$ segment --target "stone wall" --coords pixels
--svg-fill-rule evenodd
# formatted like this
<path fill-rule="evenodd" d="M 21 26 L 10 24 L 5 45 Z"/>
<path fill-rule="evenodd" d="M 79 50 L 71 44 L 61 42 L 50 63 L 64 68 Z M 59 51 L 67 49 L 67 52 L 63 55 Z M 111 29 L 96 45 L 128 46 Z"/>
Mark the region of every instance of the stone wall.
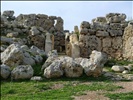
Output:
<path fill-rule="evenodd" d="M 41 49 L 44 49 L 45 51 L 46 33 L 49 32 L 51 34 L 55 35 L 55 45 L 54 49 L 57 49 L 59 51 L 62 51 L 63 46 L 65 45 L 65 36 L 63 35 L 64 31 L 63 26 L 64 22 L 62 18 L 61 17 L 53 16 L 49 16 L 45 14 L 21 14 L 15 17 L 14 15 L 14 11 L 8 10 L 9 11 L 4 11 L 1 16 L 1 36 L 5 36 L 9 38 L 25 38 L 27 40 L 27 44 L 30 45 L 34 45 Z M 63 44 L 64 42 L 64 45 Z M 59 49 L 60 47 L 60 50 Z"/>
<path fill-rule="evenodd" d="M 110 13 L 103 17 L 98 17 L 94 19 L 93 18 L 91 25 L 89 22 L 85 21 L 82 22 L 80 26 L 79 44 L 81 50 L 80 51 L 80 56 L 83 57 L 89 57 L 90 54 L 92 50 L 96 50 L 100 51 L 105 52 L 110 56 L 108 57 L 119 59 L 123 59 L 123 57 L 126 57 L 130 59 L 133 59 L 132 57 L 133 52 L 132 44 L 131 40 L 132 42 L 133 38 L 132 40 L 133 33 L 130 31 L 133 29 L 131 25 L 130 27 L 128 26 L 127 28 L 128 22 L 125 21 L 126 17 L 126 15 L 125 14 L 115 13 Z M 123 52 L 127 54 L 124 55 L 126 56 L 123 56 Z M 123 51 L 123 48 L 127 50 L 125 50 Z M 125 33 L 124 31 L 125 28 Z M 124 37 L 124 41 L 123 39 Z M 124 46 L 123 44 L 124 42 Z"/>
<path fill-rule="evenodd" d="M 78 57 L 79 56 L 83 57 L 88 58 L 92 51 L 95 50 L 106 52 L 109 56 L 110 57 L 118 59 L 123 59 L 133 60 L 133 29 L 132 23 L 131 22 L 129 26 L 127 21 L 125 21 L 126 17 L 126 15 L 125 14 L 115 13 L 110 13 L 106 15 L 104 16 L 106 17 L 98 17 L 94 19 L 93 18 L 91 23 L 90 23 L 86 21 L 83 21 L 80 26 L 79 30 L 77 25 L 74 28 L 75 33 L 79 36 L 72 35 L 74 36 L 69 36 L 69 30 L 64 30 L 63 27 L 64 22 L 62 18 L 60 17 L 54 16 L 50 16 L 43 14 L 21 14 L 16 17 L 14 15 L 14 11 L 4 11 L 1 16 L 1 39 L 1 53 L 4 49 L 2 48 L 5 48 L 11 44 L 15 42 L 19 43 L 21 45 L 25 45 L 25 44 L 30 46 L 34 45 L 38 47 L 40 49 L 46 50 L 46 47 L 50 47 L 47 50 L 55 49 L 59 52 L 65 52 L 66 50 L 66 54 L 70 56 L 74 56 Z M 45 35 L 49 33 L 51 34 L 47 35 Z M 78 53 L 75 52 L 76 49 Z M 66 37 L 65 35 L 64 33 L 66 33 Z M 77 38 L 78 40 L 75 39 Z"/>

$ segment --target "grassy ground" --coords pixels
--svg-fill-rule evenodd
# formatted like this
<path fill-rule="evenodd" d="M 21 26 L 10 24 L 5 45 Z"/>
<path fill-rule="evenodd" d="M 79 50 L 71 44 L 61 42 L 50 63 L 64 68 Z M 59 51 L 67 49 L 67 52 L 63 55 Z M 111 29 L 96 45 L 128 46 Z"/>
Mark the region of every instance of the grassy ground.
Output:
<path fill-rule="evenodd" d="M 16 81 L 18 82 L 2 81 L 1 84 L 1 100 L 37 100 L 70 100 L 74 99 L 71 97 L 77 95 L 81 95 L 85 94 L 82 92 L 87 91 L 95 91 L 100 90 L 113 91 L 119 88 L 121 88 L 120 86 L 116 86 L 112 84 L 113 83 L 107 80 L 103 77 L 95 78 L 88 78 L 87 76 L 83 76 L 79 78 L 65 78 L 65 77 L 58 79 L 45 79 L 41 82 L 31 81 Z M 63 87 L 55 88 L 55 89 L 53 88 L 55 84 L 61 85 Z M 90 82 L 90 84 L 82 84 L 86 82 Z"/>
<path fill-rule="evenodd" d="M 113 100 L 119 100 L 117 99 L 122 100 L 133 100 L 133 91 L 131 92 L 125 93 L 121 93 L 109 94 L 111 93 L 106 94 L 106 96 Z"/>

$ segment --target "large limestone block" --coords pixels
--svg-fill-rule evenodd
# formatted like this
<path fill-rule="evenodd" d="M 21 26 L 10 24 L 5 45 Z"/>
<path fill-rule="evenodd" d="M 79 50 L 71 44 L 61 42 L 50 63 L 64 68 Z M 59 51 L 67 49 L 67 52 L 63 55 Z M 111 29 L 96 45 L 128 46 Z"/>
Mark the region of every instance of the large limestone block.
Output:
<path fill-rule="evenodd" d="M 33 45 L 34 46 L 30 46 L 32 47 L 28 50 L 34 54 L 32 55 L 36 55 L 45 56 L 46 55 L 45 51 L 40 49 L 37 47 Z"/>
<path fill-rule="evenodd" d="M 4 43 L 12 44 L 14 41 L 12 38 L 8 38 L 8 37 L 1 36 L 1 42 Z"/>
<path fill-rule="evenodd" d="M 91 25 L 91 29 L 98 31 L 106 31 L 109 27 L 109 25 L 105 23 L 103 24 L 104 23 L 93 22 Z"/>
<path fill-rule="evenodd" d="M 126 15 L 123 13 L 108 13 L 110 14 L 106 14 L 106 18 L 108 22 L 109 23 L 120 23 L 126 19 Z"/>
<path fill-rule="evenodd" d="M 35 61 L 32 56 L 34 55 L 32 55 L 28 52 L 23 51 L 24 58 L 23 59 L 23 63 L 21 64 L 26 65 L 35 65 Z"/>
<path fill-rule="evenodd" d="M 114 66 L 113 65 L 111 69 L 116 72 L 123 72 L 125 69 L 123 66 L 115 65 Z"/>
<path fill-rule="evenodd" d="M 17 44 L 12 44 L 8 47 L 7 47 L 5 51 L 1 53 L 1 59 L 2 63 L 3 63 L 11 67 L 17 66 L 18 65 L 22 63 L 23 61 L 23 57 L 24 59 L 23 53 L 19 45 Z"/>
<path fill-rule="evenodd" d="M 112 39 L 108 37 L 107 38 L 103 38 L 102 43 L 102 47 L 111 47 L 111 41 Z"/>
<path fill-rule="evenodd" d="M 83 35 L 89 34 L 88 31 L 88 29 L 87 28 L 84 28 L 80 29 L 80 34 Z"/>
<path fill-rule="evenodd" d="M 86 28 L 88 28 L 89 30 L 90 26 L 90 23 L 86 21 L 83 21 L 80 26 L 81 29 Z"/>
<path fill-rule="evenodd" d="M 48 57 L 48 58 L 42 66 L 41 71 L 42 69 L 42 71 L 50 65 L 51 65 L 54 60 L 59 58 L 55 57 L 57 58 L 52 57 Z"/>
<path fill-rule="evenodd" d="M 8 32 L 7 37 L 11 38 L 16 37 L 18 36 L 18 32 L 11 32 L 13 33 L 9 33 Z"/>
<path fill-rule="evenodd" d="M 94 19 L 93 18 L 92 22 L 105 23 L 107 22 L 105 17 L 98 17 Z"/>
<path fill-rule="evenodd" d="M 110 35 L 110 36 L 114 37 L 115 36 L 122 36 L 123 34 L 122 30 L 108 30 L 108 31 Z"/>
<path fill-rule="evenodd" d="M 33 35 L 29 36 L 29 39 L 28 40 L 30 45 L 34 45 L 38 47 L 38 48 L 43 50 L 45 47 L 44 48 L 45 44 L 45 39 L 43 35 L 36 35 L 32 36 Z"/>
<path fill-rule="evenodd" d="M 108 37 L 109 35 L 109 33 L 105 31 L 97 31 L 96 34 L 96 36 L 101 37 Z"/>
<path fill-rule="evenodd" d="M 66 77 L 80 77 L 82 74 L 83 73 L 83 69 L 81 65 L 77 63 L 72 59 L 73 60 L 68 60 L 70 61 L 63 64 L 64 73 Z"/>
<path fill-rule="evenodd" d="M 85 73 L 86 73 L 87 76 L 94 75 L 92 76 L 97 77 L 101 75 L 102 73 L 102 71 L 103 67 L 107 60 L 107 55 L 105 53 L 99 52 L 95 50 L 91 52 L 93 53 L 90 55 L 90 59 L 88 59 L 86 58 L 81 61 L 81 63 L 80 63 L 83 68 Z"/>
<path fill-rule="evenodd" d="M 63 69 L 60 67 L 62 66 L 61 62 L 56 60 L 57 61 L 55 61 L 49 66 L 44 70 L 44 76 L 47 78 L 57 78 L 62 76 L 63 74 Z"/>
<path fill-rule="evenodd" d="M 87 35 L 79 35 L 79 43 L 87 44 L 83 46 L 86 46 L 88 45 L 88 42 L 89 36 Z"/>
<path fill-rule="evenodd" d="M 48 52 L 48 57 L 54 57 L 52 58 L 57 57 L 58 57 L 58 55 L 57 50 L 53 50 Z"/>
<path fill-rule="evenodd" d="M 96 50 L 101 51 L 102 47 L 101 49 L 101 41 L 98 37 L 94 36 L 89 36 L 88 39 L 87 44 L 88 42 L 88 48 L 90 48 L 92 50 Z"/>
<path fill-rule="evenodd" d="M 0 64 L 0 68 L 1 72 L 0 70 L 0 75 L 3 79 L 7 79 L 9 76 L 11 72 L 11 71 L 10 67 L 4 64 L 2 64 L 1 66 Z"/>
<path fill-rule="evenodd" d="M 32 35 L 36 35 L 40 33 L 37 28 L 38 27 L 32 26 L 30 30 L 31 34 Z"/>
<path fill-rule="evenodd" d="M 123 29 L 122 28 L 120 23 L 110 23 L 110 27 L 109 25 L 110 29 L 115 30 L 121 29 L 119 30 Z"/>
<path fill-rule="evenodd" d="M 34 72 L 33 68 L 29 65 L 20 65 L 18 66 L 12 70 L 11 74 L 11 78 L 15 80 L 22 79 L 29 79 L 33 76 Z"/>
<path fill-rule="evenodd" d="M 8 10 L 4 11 L 2 15 L 8 17 L 13 17 L 14 13 L 14 11 L 12 10 Z"/>
<path fill-rule="evenodd" d="M 122 37 L 116 37 L 112 39 L 112 47 L 115 49 L 121 49 L 122 47 Z"/>

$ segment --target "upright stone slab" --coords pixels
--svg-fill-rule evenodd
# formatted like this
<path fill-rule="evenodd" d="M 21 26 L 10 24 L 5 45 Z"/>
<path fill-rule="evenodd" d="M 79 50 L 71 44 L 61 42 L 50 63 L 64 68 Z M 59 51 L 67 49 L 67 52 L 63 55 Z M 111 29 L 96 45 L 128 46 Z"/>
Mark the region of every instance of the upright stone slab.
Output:
<path fill-rule="evenodd" d="M 133 24 L 130 24 L 125 28 L 123 38 L 123 57 L 127 60 L 129 60 L 133 61 Z"/>
<path fill-rule="evenodd" d="M 70 43 L 72 47 L 71 50 L 71 57 L 75 58 L 80 57 L 80 49 L 78 39 L 77 34 L 72 34 L 70 37 Z"/>
<path fill-rule="evenodd" d="M 45 53 L 48 54 L 48 52 L 54 49 L 54 35 L 51 34 L 47 32 L 46 34 L 45 47 Z"/>

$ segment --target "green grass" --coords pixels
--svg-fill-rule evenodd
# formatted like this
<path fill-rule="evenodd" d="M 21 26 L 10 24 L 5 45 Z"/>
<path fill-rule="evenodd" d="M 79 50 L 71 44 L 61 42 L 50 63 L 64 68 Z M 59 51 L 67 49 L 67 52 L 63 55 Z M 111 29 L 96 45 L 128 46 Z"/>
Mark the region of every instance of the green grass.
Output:
<path fill-rule="evenodd" d="M 111 59 L 107 61 L 105 65 L 105 66 L 112 67 L 114 65 L 124 65 L 133 64 L 133 62 L 132 62 L 125 60 L 121 60 Z"/>
<path fill-rule="evenodd" d="M 34 76 L 41 76 L 43 73 L 41 70 L 42 65 L 40 64 L 35 64 L 37 65 L 33 65 L 32 67 L 34 71 Z"/>
<path fill-rule="evenodd" d="M 112 100 L 133 100 L 133 90 L 132 92 L 124 93 L 120 93 L 110 94 L 106 94 L 106 96 L 110 98 Z"/>
<path fill-rule="evenodd" d="M 79 78 L 69 78 L 63 77 L 59 79 L 60 78 L 54 79 L 44 79 L 44 80 L 40 82 L 24 80 L 22 81 L 12 81 L 14 82 L 6 81 L 2 81 L 1 84 L 1 100 L 36 100 L 71 100 L 73 99 L 72 96 L 77 95 L 83 95 L 85 91 L 95 91 L 100 90 L 113 91 L 121 87 L 113 85 L 112 82 L 108 81 L 106 81 L 104 77 L 99 77 L 99 79 L 97 78 L 90 78 L 85 76 L 83 76 Z M 55 84 L 63 84 L 63 87 L 58 89 L 54 89 L 50 88 Z M 80 83 L 85 83 L 83 82 L 91 82 L 91 84 L 82 84 Z"/>
<path fill-rule="evenodd" d="M 109 60 L 105 63 L 104 68 L 105 68 L 110 72 L 115 72 L 111 69 L 113 65 L 124 65 L 133 64 L 133 62 L 128 61 L 124 60 L 121 60 L 111 59 Z M 129 74 L 133 74 L 133 70 L 132 72 L 131 70 Z M 132 67 L 133 67 L 133 66 L 132 65 Z"/>

